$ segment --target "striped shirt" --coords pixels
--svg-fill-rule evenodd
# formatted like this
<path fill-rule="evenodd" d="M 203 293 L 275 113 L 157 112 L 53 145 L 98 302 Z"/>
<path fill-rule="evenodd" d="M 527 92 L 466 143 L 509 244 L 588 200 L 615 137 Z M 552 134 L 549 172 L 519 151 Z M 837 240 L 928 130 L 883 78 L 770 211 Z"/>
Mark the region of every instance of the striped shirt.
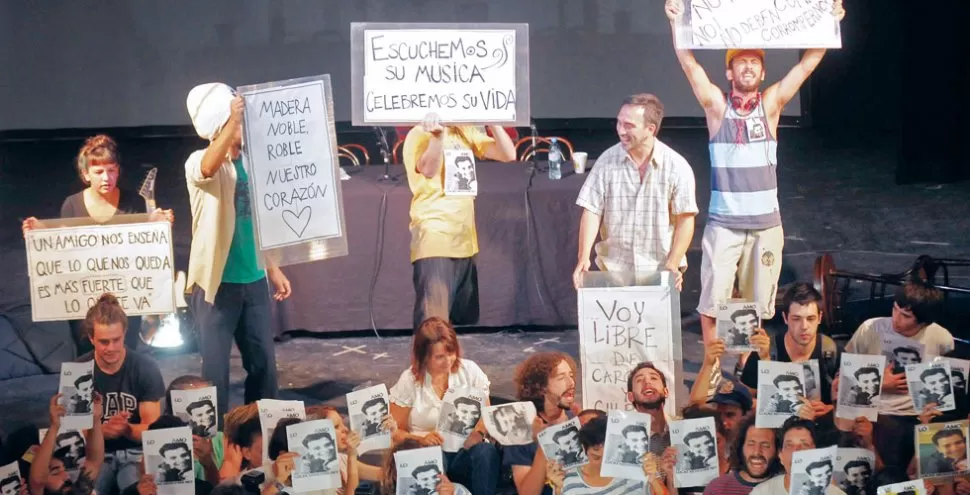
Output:
<path fill-rule="evenodd" d="M 660 141 L 656 140 L 651 160 L 642 180 L 638 167 L 621 144 L 617 144 L 603 152 L 597 159 L 580 192 L 576 204 L 601 217 L 600 240 L 595 246 L 597 267 L 602 271 L 652 273 L 662 269 L 670 251 L 673 235 L 672 215 L 697 214 L 694 174 L 688 162 L 682 156 Z M 686 266 L 686 256 L 678 262 L 680 266 Z"/>
<path fill-rule="evenodd" d="M 563 484 L 562 495 L 641 495 L 648 492 L 644 482 L 620 478 L 613 478 L 609 485 L 602 487 L 591 487 L 584 481 L 579 469 L 574 469 L 565 474 Z"/>
<path fill-rule="evenodd" d="M 737 471 L 731 471 L 717 478 L 708 484 L 704 492 L 705 495 L 748 495 L 757 484 L 746 481 L 742 479 Z"/>
<path fill-rule="evenodd" d="M 749 114 L 741 117 L 728 102 L 723 121 L 717 133 L 711 138 L 709 146 L 711 161 L 711 196 L 709 208 L 709 221 L 711 225 L 738 230 L 763 230 L 781 225 L 781 220 L 777 195 L 777 141 L 771 132 L 762 102 Z"/>

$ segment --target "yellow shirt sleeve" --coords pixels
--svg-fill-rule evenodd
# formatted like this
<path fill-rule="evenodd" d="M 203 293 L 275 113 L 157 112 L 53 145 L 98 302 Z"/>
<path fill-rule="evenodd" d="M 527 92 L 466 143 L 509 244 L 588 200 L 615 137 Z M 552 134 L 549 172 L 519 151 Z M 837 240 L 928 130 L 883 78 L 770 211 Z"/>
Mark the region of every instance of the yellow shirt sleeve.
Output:
<path fill-rule="evenodd" d="M 490 137 L 478 127 L 468 126 L 461 127 L 461 129 L 467 141 L 467 143 L 475 155 L 479 159 L 485 159 L 485 153 L 489 145 L 495 142 L 494 138 Z"/>
<path fill-rule="evenodd" d="M 413 173 L 417 173 L 417 165 L 418 161 L 429 145 L 431 135 L 418 126 L 414 126 L 408 133 L 403 144 L 403 160 L 409 174 Z"/>

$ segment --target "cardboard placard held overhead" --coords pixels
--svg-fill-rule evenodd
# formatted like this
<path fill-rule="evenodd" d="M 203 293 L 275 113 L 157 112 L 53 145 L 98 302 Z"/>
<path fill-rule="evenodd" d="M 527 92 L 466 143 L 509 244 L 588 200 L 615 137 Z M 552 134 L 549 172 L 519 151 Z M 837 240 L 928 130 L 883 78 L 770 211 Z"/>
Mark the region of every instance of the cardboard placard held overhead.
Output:
<path fill-rule="evenodd" d="M 530 123 L 528 24 L 469 24 L 351 23 L 351 78 L 354 125 L 407 125 L 421 122 L 428 113 L 437 113 L 443 122 L 454 124 L 499 124 L 524 126 Z"/>
<path fill-rule="evenodd" d="M 687 49 L 776 48 L 798 49 L 817 48 L 842 48 L 840 25 L 832 12 L 833 1 L 829 0 L 747 0 L 740 2 L 721 0 L 684 0 L 684 12 L 677 24 L 677 47 Z"/>
<path fill-rule="evenodd" d="M 238 92 L 246 99 L 244 131 L 244 163 L 248 175 L 251 209 L 258 248 L 279 265 L 287 265 L 348 255 L 331 90 L 329 74 L 241 87 Z"/>

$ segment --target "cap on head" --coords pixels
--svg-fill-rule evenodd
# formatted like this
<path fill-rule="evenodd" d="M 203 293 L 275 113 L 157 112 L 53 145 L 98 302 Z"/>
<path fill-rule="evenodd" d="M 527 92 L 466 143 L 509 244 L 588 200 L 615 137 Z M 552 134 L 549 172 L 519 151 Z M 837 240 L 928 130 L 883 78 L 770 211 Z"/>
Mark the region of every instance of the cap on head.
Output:
<path fill-rule="evenodd" d="M 733 59 L 740 55 L 745 54 L 749 54 L 758 56 L 761 60 L 763 65 L 765 56 L 765 50 L 761 49 L 728 49 L 725 58 L 726 68 L 730 70 Z"/>
<path fill-rule="evenodd" d="M 211 141 L 228 120 L 231 112 L 231 104 L 235 94 L 234 90 L 226 84 L 220 83 L 206 83 L 195 87 L 189 92 L 186 103 L 194 127 L 199 136 Z"/>
<path fill-rule="evenodd" d="M 751 393 L 746 386 L 736 380 L 736 379 L 725 374 L 722 374 L 722 379 L 718 386 L 716 393 L 710 401 L 716 404 L 735 405 L 741 408 L 744 415 L 751 409 L 753 401 Z"/>

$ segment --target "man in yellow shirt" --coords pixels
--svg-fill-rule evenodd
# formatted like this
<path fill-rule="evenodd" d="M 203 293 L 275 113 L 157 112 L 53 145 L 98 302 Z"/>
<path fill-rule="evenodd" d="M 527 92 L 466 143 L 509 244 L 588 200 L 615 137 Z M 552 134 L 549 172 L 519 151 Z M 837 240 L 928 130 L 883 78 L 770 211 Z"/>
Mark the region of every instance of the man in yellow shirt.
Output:
<path fill-rule="evenodd" d="M 494 139 L 475 126 L 442 126 L 436 113 L 427 115 L 423 123 L 411 129 L 405 140 L 403 156 L 409 185 L 413 195 L 410 211 L 410 230 L 411 234 L 410 259 L 414 268 L 413 280 L 416 297 L 414 311 L 414 329 L 427 318 L 437 316 L 457 325 L 477 323 L 479 317 L 476 259 L 478 245 L 475 225 L 474 196 L 445 194 L 445 150 L 470 150 L 476 158 L 507 162 L 515 160 L 514 143 L 501 126 L 490 126 Z"/>

